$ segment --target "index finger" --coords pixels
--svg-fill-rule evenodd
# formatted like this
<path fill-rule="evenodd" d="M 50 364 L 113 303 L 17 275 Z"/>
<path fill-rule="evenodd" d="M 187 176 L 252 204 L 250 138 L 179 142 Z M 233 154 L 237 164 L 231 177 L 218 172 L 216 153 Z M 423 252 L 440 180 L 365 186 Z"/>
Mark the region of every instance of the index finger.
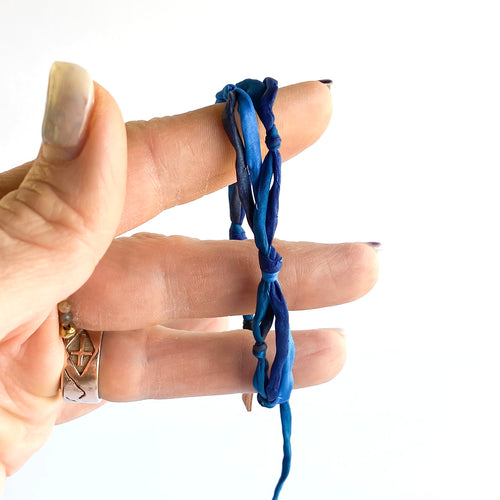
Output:
<path fill-rule="evenodd" d="M 128 165 L 127 191 L 124 210 L 118 229 L 118 235 L 134 228 L 150 219 L 165 209 L 194 200 L 235 182 L 234 163 L 234 152 L 222 127 L 221 116 L 223 105 L 217 104 L 179 115 L 127 123 Z M 274 107 L 277 127 L 282 139 L 280 151 L 284 160 L 290 159 L 314 143 L 326 129 L 331 115 L 331 96 L 328 86 L 318 81 L 312 81 L 285 87 L 279 90 Z M 0 197 L 17 188 L 32 163 L 27 164 L 0 175 Z"/>

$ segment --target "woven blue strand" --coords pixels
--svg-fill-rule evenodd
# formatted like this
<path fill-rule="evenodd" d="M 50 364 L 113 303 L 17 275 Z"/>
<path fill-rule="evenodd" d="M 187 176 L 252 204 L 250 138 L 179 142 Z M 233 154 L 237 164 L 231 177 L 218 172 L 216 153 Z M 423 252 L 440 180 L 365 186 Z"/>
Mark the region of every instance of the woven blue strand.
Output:
<path fill-rule="evenodd" d="M 280 405 L 283 440 L 283 459 L 281 475 L 275 489 L 273 500 L 277 499 L 290 470 L 291 456 L 291 415 L 289 400 L 293 386 L 292 365 L 296 354 L 289 324 L 288 308 L 277 277 L 282 266 L 282 258 L 272 244 L 278 220 L 279 196 L 281 181 L 281 156 L 279 152 L 281 140 L 274 122 L 275 118 L 272 109 L 278 88 L 276 80 L 267 77 L 263 82 L 249 79 L 234 85 L 227 85 L 217 96 L 217 103 L 226 103 L 222 117 L 225 130 L 236 152 L 236 164 L 237 183 L 229 187 L 231 227 L 230 239 L 247 239 L 242 225 L 245 216 L 254 235 L 255 243 L 259 251 L 259 264 L 263 275 L 257 290 L 257 304 L 254 317 L 245 316 L 244 324 L 252 327 L 255 343 L 253 350 L 257 363 L 253 381 L 258 401 L 262 406 L 270 408 Z M 276 356 L 270 368 L 266 357 L 267 346 L 265 341 L 273 323 L 275 323 L 276 345 Z M 257 114 L 266 130 L 265 142 L 269 151 L 262 162 Z M 235 118 L 236 111 L 239 115 L 241 136 Z"/>

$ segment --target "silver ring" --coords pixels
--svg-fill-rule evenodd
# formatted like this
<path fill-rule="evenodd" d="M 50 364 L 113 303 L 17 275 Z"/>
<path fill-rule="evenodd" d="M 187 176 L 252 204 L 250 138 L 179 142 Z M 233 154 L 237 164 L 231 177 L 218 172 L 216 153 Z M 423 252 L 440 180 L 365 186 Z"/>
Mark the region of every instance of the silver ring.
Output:
<path fill-rule="evenodd" d="M 99 396 L 98 385 L 98 381 L 100 354 L 103 332 L 95 332 L 84 330 L 79 330 L 72 338 L 63 339 L 66 352 L 66 359 L 61 378 L 62 394 L 65 401 L 77 403 L 99 403 L 101 400 Z"/>

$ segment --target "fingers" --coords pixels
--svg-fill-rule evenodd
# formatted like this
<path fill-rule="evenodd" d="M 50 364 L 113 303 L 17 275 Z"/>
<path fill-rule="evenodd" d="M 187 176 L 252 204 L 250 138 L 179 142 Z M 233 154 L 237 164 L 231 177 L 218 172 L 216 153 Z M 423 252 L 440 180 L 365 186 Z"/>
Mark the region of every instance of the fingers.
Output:
<path fill-rule="evenodd" d="M 128 181 L 126 207 L 119 230 L 123 232 L 147 220 L 166 208 L 191 201 L 221 188 L 235 181 L 234 164 L 234 152 L 222 127 L 221 116 L 223 105 L 214 105 L 190 113 L 157 119 L 147 122 L 133 122 L 128 124 L 129 154 L 130 173 Z M 308 82 L 283 88 L 278 93 L 274 108 L 277 126 L 282 138 L 281 154 L 284 160 L 291 158 L 315 142 L 325 130 L 331 116 L 331 96 L 327 86 L 319 82 Z"/>
<path fill-rule="evenodd" d="M 180 115 L 155 119 L 148 122 L 131 122 L 127 124 L 128 157 L 129 167 L 126 204 L 118 230 L 120 234 L 139 225 L 167 208 L 193 200 L 234 182 L 234 152 L 223 129 L 221 121 L 222 105 L 213 105 L 199 110 Z M 319 82 L 307 82 L 280 89 L 274 106 L 277 127 L 282 138 L 281 154 L 284 160 L 291 158 L 315 142 L 327 127 L 331 114 L 331 96 L 327 86 Z M 0 175 L 0 196 L 17 188 L 30 164 Z"/>
<path fill-rule="evenodd" d="M 173 330 L 162 326 L 157 326 L 146 330 L 126 332 L 106 332 L 103 338 L 99 379 L 99 394 L 104 400 L 125 402 L 153 398 L 158 399 L 249 392 L 253 392 L 252 381 L 255 364 L 255 359 L 252 354 L 253 337 L 251 332 L 241 330 L 232 332 L 198 333 Z M 339 373 L 345 361 L 345 340 L 340 330 L 318 330 L 314 331 L 300 331 L 295 333 L 296 356 L 293 370 L 296 389 L 327 382 Z M 101 406 L 104 402 L 99 404 L 77 405 L 68 402 L 63 405 L 57 423 L 62 423 L 86 414 Z M 271 331 L 268 338 L 268 360 L 274 357 L 274 335 Z"/>
<path fill-rule="evenodd" d="M 260 275 L 253 241 L 203 241 L 182 237 L 165 237 L 147 234 L 141 234 L 134 237 L 115 240 L 89 281 L 71 299 L 76 320 L 80 326 L 93 330 L 122 330 L 137 329 L 174 319 L 214 317 L 252 313 L 255 308 L 256 291 Z M 358 243 L 335 245 L 318 244 L 306 242 L 294 243 L 278 241 L 276 247 L 283 257 L 284 263 L 279 277 L 289 309 L 308 309 L 329 306 L 354 300 L 368 292 L 376 281 L 378 273 L 377 253 L 368 245 Z"/>
<path fill-rule="evenodd" d="M 130 332 L 106 332 L 103 339 L 99 382 L 99 393 L 105 399 L 111 401 L 127 401 L 224 394 L 253 391 L 252 379 L 256 361 L 252 354 L 253 336 L 247 331 L 220 332 L 212 334 L 175 331 L 161 326 L 157 326 L 146 330 Z M 295 388 L 320 384 L 333 378 L 341 369 L 345 360 L 345 342 L 342 334 L 335 330 L 320 330 L 308 332 L 304 331 L 294 333 L 297 352 L 294 367 Z M 274 356 L 273 341 L 269 338 L 269 360 Z"/>
<path fill-rule="evenodd" d="M 118 107 L 106 91 L 93 83 L 85 70 L 74 65 L 56 62 L 51 71 L 46 112 L 43 128 L 43 142 L 39 157 L 32 164 L 19 187 L 5 195 L 0 201 L 0 260 L 2 264 L 0 275 L 0 303 L 10 312 L 0 329 L 0 338 L 20 325 L 25 330 L 37 328 L 38 324 L 29 324 L 37 318 L 44 318 L 57 302 L 71 293 L 85 282 L 106 250 L 116 231 L 124 201 L 126 176 L 126 142 L 125 129 Z"/>

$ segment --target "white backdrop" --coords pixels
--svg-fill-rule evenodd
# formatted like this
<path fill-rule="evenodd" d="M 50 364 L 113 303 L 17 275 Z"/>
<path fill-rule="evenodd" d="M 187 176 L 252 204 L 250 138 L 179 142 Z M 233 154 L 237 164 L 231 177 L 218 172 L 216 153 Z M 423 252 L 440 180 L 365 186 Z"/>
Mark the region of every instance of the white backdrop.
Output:
<path fill-rule="evenodd" d="M 115 96 L 127 120 L 179 113 L 212 103 L 215 92 L 228 82 L 273 76 L 283 85 L 305 80 L 332 78 L 334 110 L 331 126 L 317 145 L 285 165 L 278 238 L 294 240 L 382 242 L 380 281 L 373 292 L 358 302 L 323 310 L 291 314 L 295 329 L 329 326 L 346 328 L 349 361 L 333 383 L 293 393 L 293 468 L 281 499 L 391 500 L 500 499 L 500 444 L 498 396 L 500 240 L 498 235 L 500 104 L 498 2 L 444 0 L 320 1 L 122 0 L 0 0 L 0 169 L 5 170 L 32 158 L 37 154 L 49 66 L 56 59 L 80 64 Z M 281 444 L 278 412 L 258 408 L 248 415 L 236 396 L 106 405 L 101 411 L 55 429 L 48 443 L 6 485 L 4 500 L 157 499 L 269 499 L 279 471 Z M 220 192 L 163 214 L 146 226 L 145 230 L 207 238 L 226 238 L 227 226 L 226 192 Z M 307 217 L 299 217 L 299 205 L 306 204 Z"/>

